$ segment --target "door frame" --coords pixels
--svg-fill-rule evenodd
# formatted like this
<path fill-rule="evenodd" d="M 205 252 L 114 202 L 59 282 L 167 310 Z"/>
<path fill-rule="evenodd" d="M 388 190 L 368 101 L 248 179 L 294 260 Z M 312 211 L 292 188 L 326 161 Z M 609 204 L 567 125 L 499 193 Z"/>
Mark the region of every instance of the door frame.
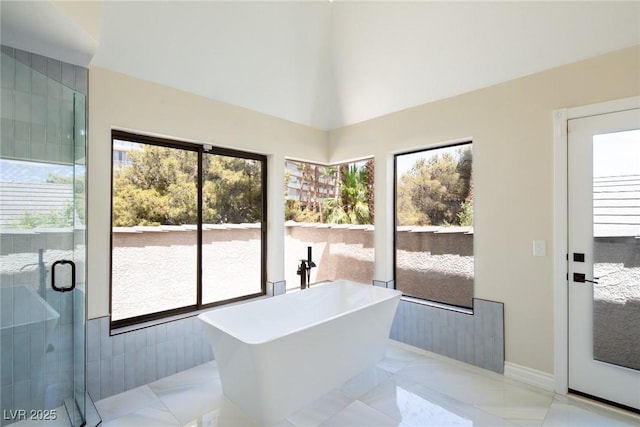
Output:
<path fill-rule="evenodd" d="M 628 98 L 571 108 L 557 109 L 553 111 L 554 147 L 554 173 L 553 182 L 554 226 L 553 233 L 554 255 L 553 259 L 554 295 L 554 392 L 561 394 L 568 394 L 569 365 L 568 335 L 569 331 L 568 313 L 569 309 L 568 288 L 568 153 L 568 120 L 640 108 L 640 95 Z"/>

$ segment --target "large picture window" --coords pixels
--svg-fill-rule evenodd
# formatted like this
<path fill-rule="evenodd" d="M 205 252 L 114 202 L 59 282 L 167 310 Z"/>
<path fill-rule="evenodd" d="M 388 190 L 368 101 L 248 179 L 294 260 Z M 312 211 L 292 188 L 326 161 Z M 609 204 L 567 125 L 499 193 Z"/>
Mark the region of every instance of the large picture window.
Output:
<path fill-rule="evenodd" d="M 265 220 L 266 158 L 262 155 L 112 131 L 112 194 L 111 305 L 112 327 L 124 326 L 264 294 L 265 272 Z"/>
<path fill-rule="evenodd" d="M 454 145 L 395 155 L 395 278 L 396 288 L 402 291 L 405 295 L 466 308 L 472 308 L 474 273 L 473 236 L 473 191 L 472 168 L 472 143 Z"/>
<path fill-rule="evenodd" d="M 297 273 L 297 266 L 301 259 L 306 258 L 308 247 L 312 248 L 313 260 L 316 265 L 310 272 L 311 283 L 328 280 L 345 279 L 366 283 L 371 283 L 374 277 L 374 245 L 373 240 L 374 230 L 375 208 L 373 195 L 375 168 L 374 160 L 370 158 L 341 164 L 323 165 L 287 159 L 285 165 L 285 234 L 285 276 L 288 290 L 301 287 L 301 278 Z"/>

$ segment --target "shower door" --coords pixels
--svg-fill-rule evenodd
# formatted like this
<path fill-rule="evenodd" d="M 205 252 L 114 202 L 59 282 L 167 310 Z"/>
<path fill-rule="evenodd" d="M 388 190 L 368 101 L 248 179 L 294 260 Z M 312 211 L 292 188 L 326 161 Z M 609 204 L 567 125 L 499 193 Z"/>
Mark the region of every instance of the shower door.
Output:
<path fill-rule="evenodd" d="M 84 95 L 64 85 L 65 71 L 74 70 L 73 66 L 2 46 L 2 125 L 0 139 L 0 353 L 0 425 L 4 426 L 23 421 L 55 421 L 60 425 L 81 426 L 85 418 L 85 294 L 84 290 L 85 264 L 85 146 L 86 99 Z"/>

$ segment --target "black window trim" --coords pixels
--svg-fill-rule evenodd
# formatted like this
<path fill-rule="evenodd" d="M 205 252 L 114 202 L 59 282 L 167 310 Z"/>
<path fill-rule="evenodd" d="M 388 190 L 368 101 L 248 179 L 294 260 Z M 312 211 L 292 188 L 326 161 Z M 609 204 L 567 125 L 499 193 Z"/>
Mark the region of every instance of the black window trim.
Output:
<path fill-rule="evenodd" d="M 393 266 L 393 285 L 395 290 L 401 290 L 403 299 L 410 299 L 417 303 L 422 302 L 428 304 L 433 304 L 441 308 L 448 306 L 453 311 L 459 311 L 466 312 L 470 310 L 473 312 L 473 307 L 462 306 L 429 299 L 413 295 L 405 294 L 403 290 L 397 288 L 397 242 L 398 238 L 397 199 L 398 171 L 397 166 L 397 160 L 399 156 L 412 154 L 446 148 L 451 148 L 470 144 L 473 146 L 472 139 L 432 146 L 431 147 L 416 149 L 404 152 L 395 153 L 393 159 L 393 172 L 394 176 L 393 193 Z M 472 306 L 475 299 L 475 296 L 472 300 Z"/>
<path fill-rule="evenodd" d="M 197 250 L 196 304 L 141 315 L 113 321 L 110 314 L 110 330 L 133 326 L 188 313 L 196 313 L 201 310 L 254 298 L 266 295 L 267 226 L 267 156 L 260 154 L 209 145 L 133 133 L 112 128 L 111 135 L 110 225 L 109 280 L 109 309 L 111 314 L 113 299 L 112 293 L 113 287 L 112 276 L 113 268 L 112 256 L 113 250 L 113 154 L 114 140 L 122 140 L 137 143 L 180 149 L 196 152 L 198 156 L 198 201 Z M 260 292 L 210 303 L 202 304 L 202 201 L 203 176 L 201 167 L 204 154 L 212 154 L 261 161 L 262 216 L 261 227 L 261 253 Z"/>

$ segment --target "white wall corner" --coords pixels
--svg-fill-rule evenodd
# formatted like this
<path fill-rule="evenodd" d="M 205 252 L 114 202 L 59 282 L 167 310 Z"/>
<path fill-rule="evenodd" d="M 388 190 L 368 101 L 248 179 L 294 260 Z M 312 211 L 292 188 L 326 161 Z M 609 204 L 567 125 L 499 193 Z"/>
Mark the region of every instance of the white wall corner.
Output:
<path fill-rule="evenodd" d="M 395 214 L 394 209 L 394 155 L 385 152 L 378 154 L 374 157 L 375 161 L 375 183 L 383 183 L 383 185 L 375 185 L 374 192 L 376 211 L 375 220 L 374 239 L 375 255 L 374 276 L 379 280 L 387 282 L 394 279 L 394 271 L 393 258 L 394 254 L 393 239 L 395 230 L 394 223 L 394 218 Z"/>
<path fill-rule="evenodd" d="M 283 254 L 285 229 L 284 220 L 285 205 L 284 196 L 284 184 L 285 162 L 284 154 L 272 154 L 267 157 L 267 233 L 269 237 L 267 240 L 267 281 L 275 283 L 282 281 L 285 276 L 284 269 L 284 252 Z"/>
<path fill-rule="evenodd" d="M 523 366 L 508 362 L 505 362 L 504 367 L 504 376 L 511 379 L 539 388 L 544 390 L 553 392 L 555 389 L 555 379 L 554 375 Z"/>

